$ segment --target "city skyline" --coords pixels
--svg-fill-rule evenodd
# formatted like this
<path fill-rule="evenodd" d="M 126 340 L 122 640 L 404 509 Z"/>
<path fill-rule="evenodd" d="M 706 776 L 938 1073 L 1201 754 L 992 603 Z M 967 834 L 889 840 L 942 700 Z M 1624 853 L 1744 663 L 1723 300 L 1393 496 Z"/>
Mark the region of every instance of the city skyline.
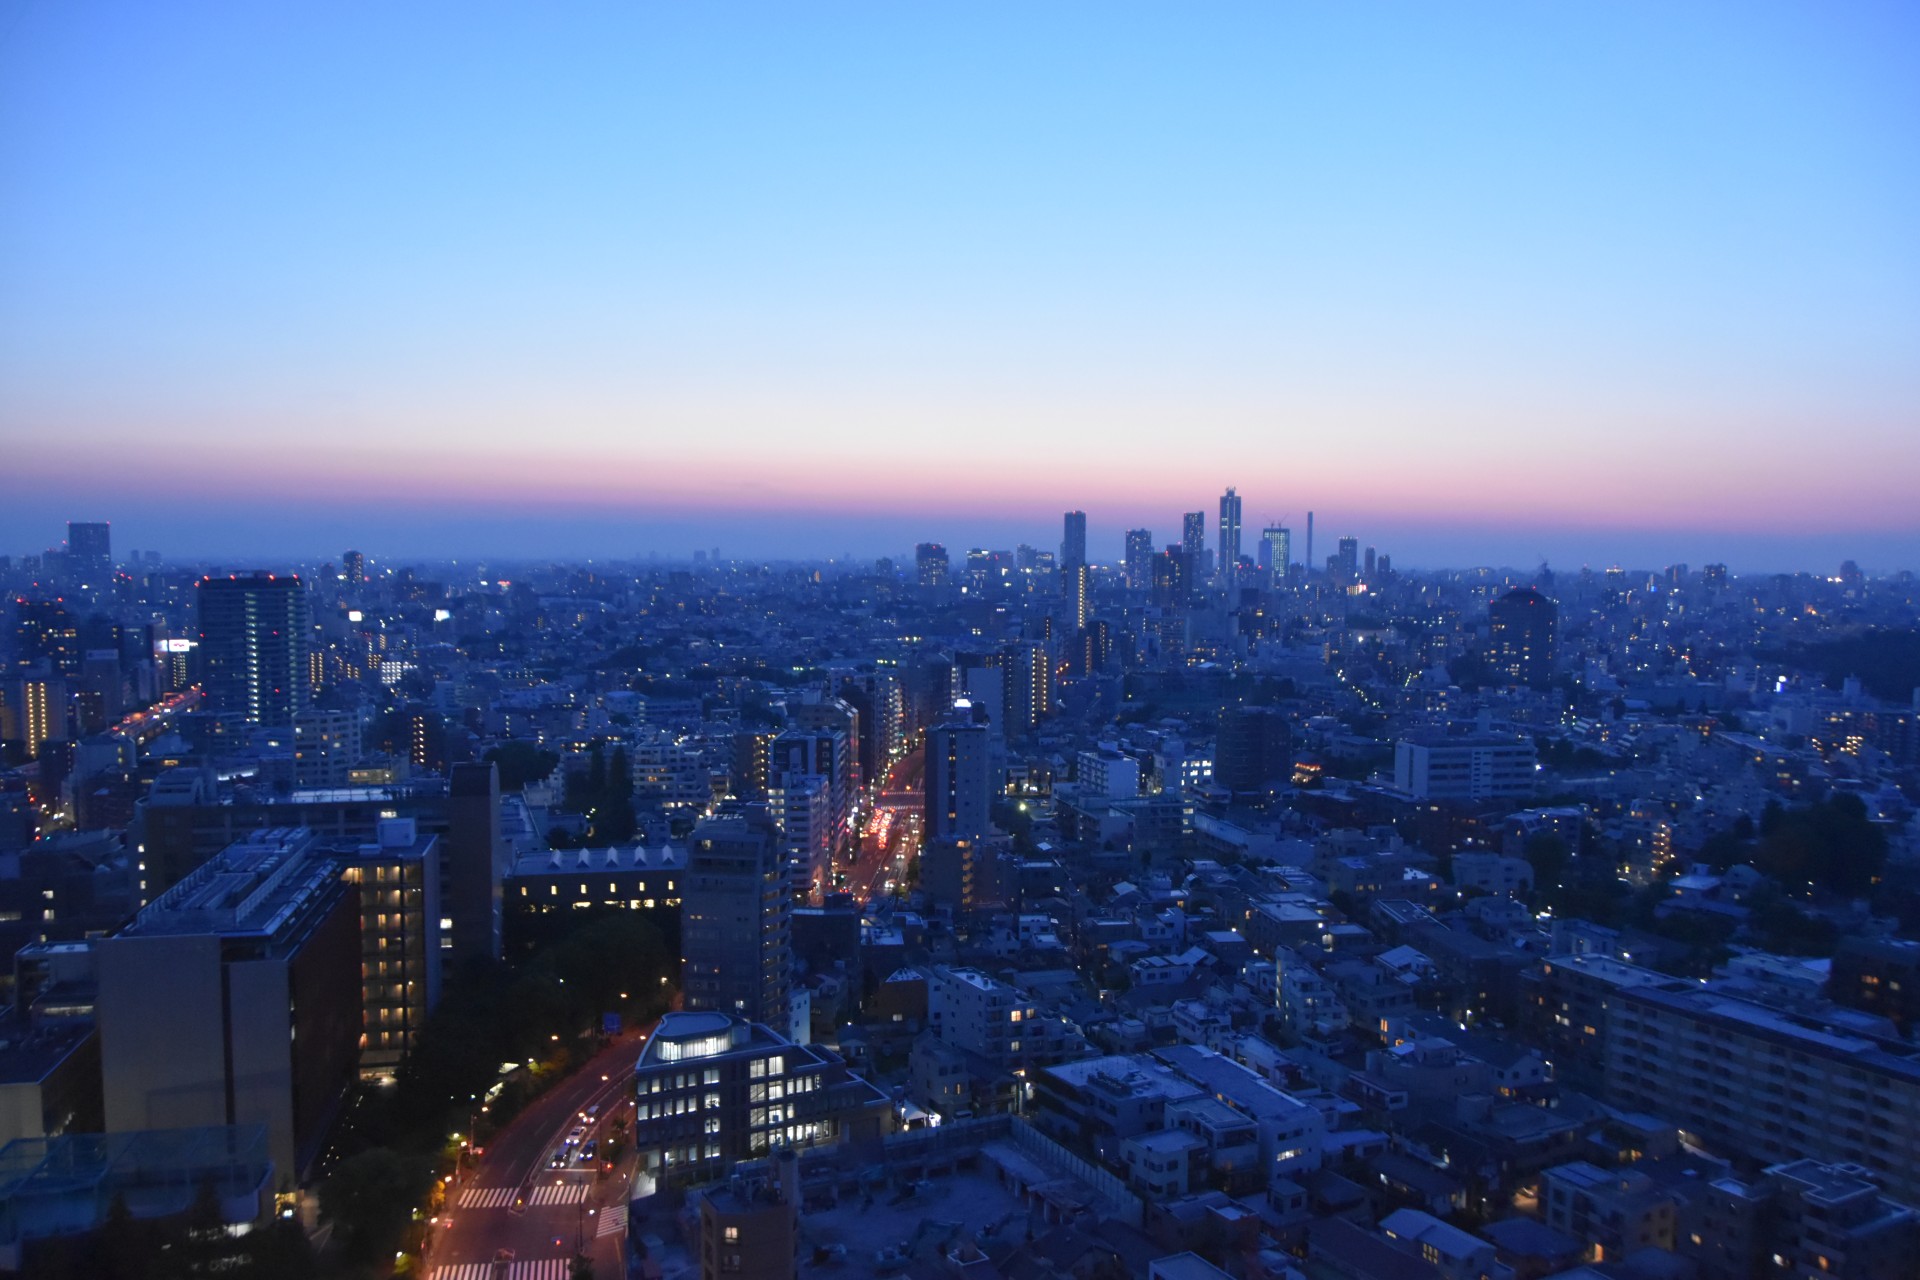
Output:
<path fill-rule="evenodd" d="M 777 10 L 520 15 L 474 25 L 427 5 L 407 12 L 94 14 L 76 7 L 21 14 L 5 38 L 0 160 L 16 193 L 0 224 L 0 435 L 9 461 L 0 543 L 32 547 L 48 524 L 98 511 L 185 555 L 366 543 L 404 554 L 607 555 L 718 544 L 744 555 L 896 552 L 926 537 L 1043 545 L 1064 506 L 1084 507 L 1104 558 L 1129 526 L 1156 528 L 1231 482 L 1248 496 L 1248 527 L 1308 509 L 1419 564 L 1720 560 L 1754 570 L 1911 564 L 1920 533 L 1909 498 L 1920 397 L 1920 214 L 1912 14 L 1891 5 L 1825 13 L 1749 5 L 1376 16 L 1224 6 L 1202 18 L 1121 7 L 806 15 Z"/>

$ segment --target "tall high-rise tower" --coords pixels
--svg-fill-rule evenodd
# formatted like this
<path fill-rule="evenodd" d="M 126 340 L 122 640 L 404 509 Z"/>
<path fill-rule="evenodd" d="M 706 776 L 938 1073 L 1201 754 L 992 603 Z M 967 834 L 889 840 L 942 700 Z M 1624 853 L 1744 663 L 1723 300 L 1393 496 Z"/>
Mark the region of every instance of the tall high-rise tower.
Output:
<path fill-rule="evenodd" d="M 1127 584 L 1130 589 L 1143 590 L 1150 586 L 1153 549 L 1151 530 L 1134 528 L 1126 533 L 1124 566 Z"/>
<path fill-rule="evenodd" d="M 1061 585 L 1069 622 L 1076 631 L 1087 627 L 1091 614 L 1091 568 L 1082 562 L 1063 566 L 1061 573 Z"/>
<path fill-rule="evenodd" d="M 1229 487 L 1219 502 L 1219 558 L 1218 575 L 1221 583 L 1229 587 L 1236 584 L 1239 568 L 1242 522 L 1242 501 L 1234 488 Z"/>
<path fill-rule="evenodd" d="M 307 593 L 299 577 L 261 572 L 203 579 L 197 588 L 203 684 L 212 711 L 239 715 L 251 723 L 290 727 L 295 713 L 311 704 L 310 667 L 311 625 Z"/>
<path fill-rule="evenodd" d="M 1335 575 L 1341 583 L 1350 585 L 1359 579 L 1359 546 L 1357 538 L 1349 536 L 1338 539 L 1335 563 Z"/>
<path fill-rule="evenodd" d="M 1551 685 L 1556 654 L 1557 604 L 1531 588 L 1519 588 L 1490 603 L 1488 610 L 1491 638 L 1490 664 L 1505 680 L 1537 689 L 1548 689 Z"/>
<path fill-rule="evenodd" d="M 112 567 L 110 525 L 105 522 L 68 522 L 67 557 L 69 568 L 75 573 L 104 576 L 110 572 Z"/>
<path fill-rule="evenodd" d="M 1062 568 L 1087 564 L 1086 514 L 1082 511 L 1065 512 L 1063 524 Z"/>
<path fill-rule="evenodd" d="M 682 893 L 683 985 L 685 1008 L 691 1011 L 722 1011 L 779 1028 L 790 1025 L 791 953 L 790 932 L 792 902 L 778 833 L 763 812 L 712 818 L 697 824 L 691 836 Z"/>
<path fill-rule="evenodd" d="M 1200 574 L 1204 565 L 1206 518 L 1204 511 L 1183 513 L 1181 546 L 1186 555 L 1190 572 L 1196 576 Z"/>
<path fill-rule="evenodd" d="M 991 793 L 989 767 L 990 733 L 987 725 L 960 718 L 972 711 L 963 701 L 955 703 L 956 717 L 933 727 L 928 733 L 924 782 L 924 834 L 929 843 L 937 839 L 977 840 L 988 834 Z"/>
<path fill-rule="evenodd" d="M 1275 588 L 1284 585 L 1288 578 L 1291 559 L 1291 530 L 1284 526 L 1268 526 L 1263 533 L 1263 541 L 1265 548 L 1269 574 L 1268 585 Z"/>
<path fill-rule="evenodd" d="M 917 583 L 923 587 L 943 587 L 948 581 L 950 564 L 948 553 L 941 543 L 922 543 L 917 545 L 915 556 Z"/>

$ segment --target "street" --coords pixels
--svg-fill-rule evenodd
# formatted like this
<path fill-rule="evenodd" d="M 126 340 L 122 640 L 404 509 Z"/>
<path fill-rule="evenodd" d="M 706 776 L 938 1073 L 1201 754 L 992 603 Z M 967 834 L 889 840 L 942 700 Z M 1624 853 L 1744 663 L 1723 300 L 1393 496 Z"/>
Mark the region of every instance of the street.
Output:
<path fill-rule="evenodd" d="M 626 1118 L 631 1133 L 631 1075 L 650 1025 L 622 1036 L 530 1106 L 490 1140 L 479 1159 L 465 1166 L 450 1186 L 432 1238 L 425 1271 L 430 1280 L 567 1280 L 576 1249 L 591 1258 L 599 1280 L 620 1280 L 624 1273 L 622 1259 L 630 1151 L 611 1172 L 601 1172 L 602 1160 L 549 1169 L 549 1158 L 576 1125 L 586 1125 L 587 1137 L 604 1148 L 613 1118 Z M 598 1107 L 591 1121 L 581 1121 L 582 1112 Z"/>
<path fill-rule="evenodd" d="M 925 748 L 917 746 L 888 769 L 875 798 L 875 820 L 869 823 L 869 833 L 861 837 L 859 862 L 848 869 L 841 888 L 865 906 L 887 896 L 887 879 L 904 880 L 906 871 L 919 849 Z M 889 837 L 884 848 L 872 832 L 874 827 L 888 830 Z"/>

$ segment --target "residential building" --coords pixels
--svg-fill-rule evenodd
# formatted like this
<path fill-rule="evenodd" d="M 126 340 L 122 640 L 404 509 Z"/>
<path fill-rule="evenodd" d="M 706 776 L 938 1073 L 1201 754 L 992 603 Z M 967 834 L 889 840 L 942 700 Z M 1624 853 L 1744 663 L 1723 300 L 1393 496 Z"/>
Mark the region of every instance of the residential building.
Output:
<path fill-rule="evenodd" d="M 683 993 L 687 1010 L 721 1012 L 784 1029 L 790 1026 L 791 961 L 790 946 L 791 895 L 777 830 L 762 811 L 707 819 L 696 826 L 689 843 L 682 895 Z"/>

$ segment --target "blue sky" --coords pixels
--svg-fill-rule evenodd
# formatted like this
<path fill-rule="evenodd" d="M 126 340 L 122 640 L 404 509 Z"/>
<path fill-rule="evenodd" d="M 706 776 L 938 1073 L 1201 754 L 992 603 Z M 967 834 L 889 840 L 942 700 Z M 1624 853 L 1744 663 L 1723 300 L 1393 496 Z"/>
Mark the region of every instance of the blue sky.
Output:
<path fill-rule="evenodd" d="M 0 443 L 7 457 L 0 549 L 47 546 L 69 516 L 114 518 L 119 542 L 193 554 L 330 552 L 341 528 L 389 554 L 614 554 L 720 545 L 743 554 L 899 551 L 915 541 L 1052 544 L 1063 508 L 1086 508 L 1097 541 L 1136 523 L 1160 530 L 1237 484 L 1253 518 L 1321 512 L 1323 532 L 1357 532 L 1411 564 L 1723 560 L 1764 568 L 1920 562 L 1920 11 L 1897 5 L 1330 6 L 1326 5 L 134 6 L 23 5 L 0 26 Z"/>

